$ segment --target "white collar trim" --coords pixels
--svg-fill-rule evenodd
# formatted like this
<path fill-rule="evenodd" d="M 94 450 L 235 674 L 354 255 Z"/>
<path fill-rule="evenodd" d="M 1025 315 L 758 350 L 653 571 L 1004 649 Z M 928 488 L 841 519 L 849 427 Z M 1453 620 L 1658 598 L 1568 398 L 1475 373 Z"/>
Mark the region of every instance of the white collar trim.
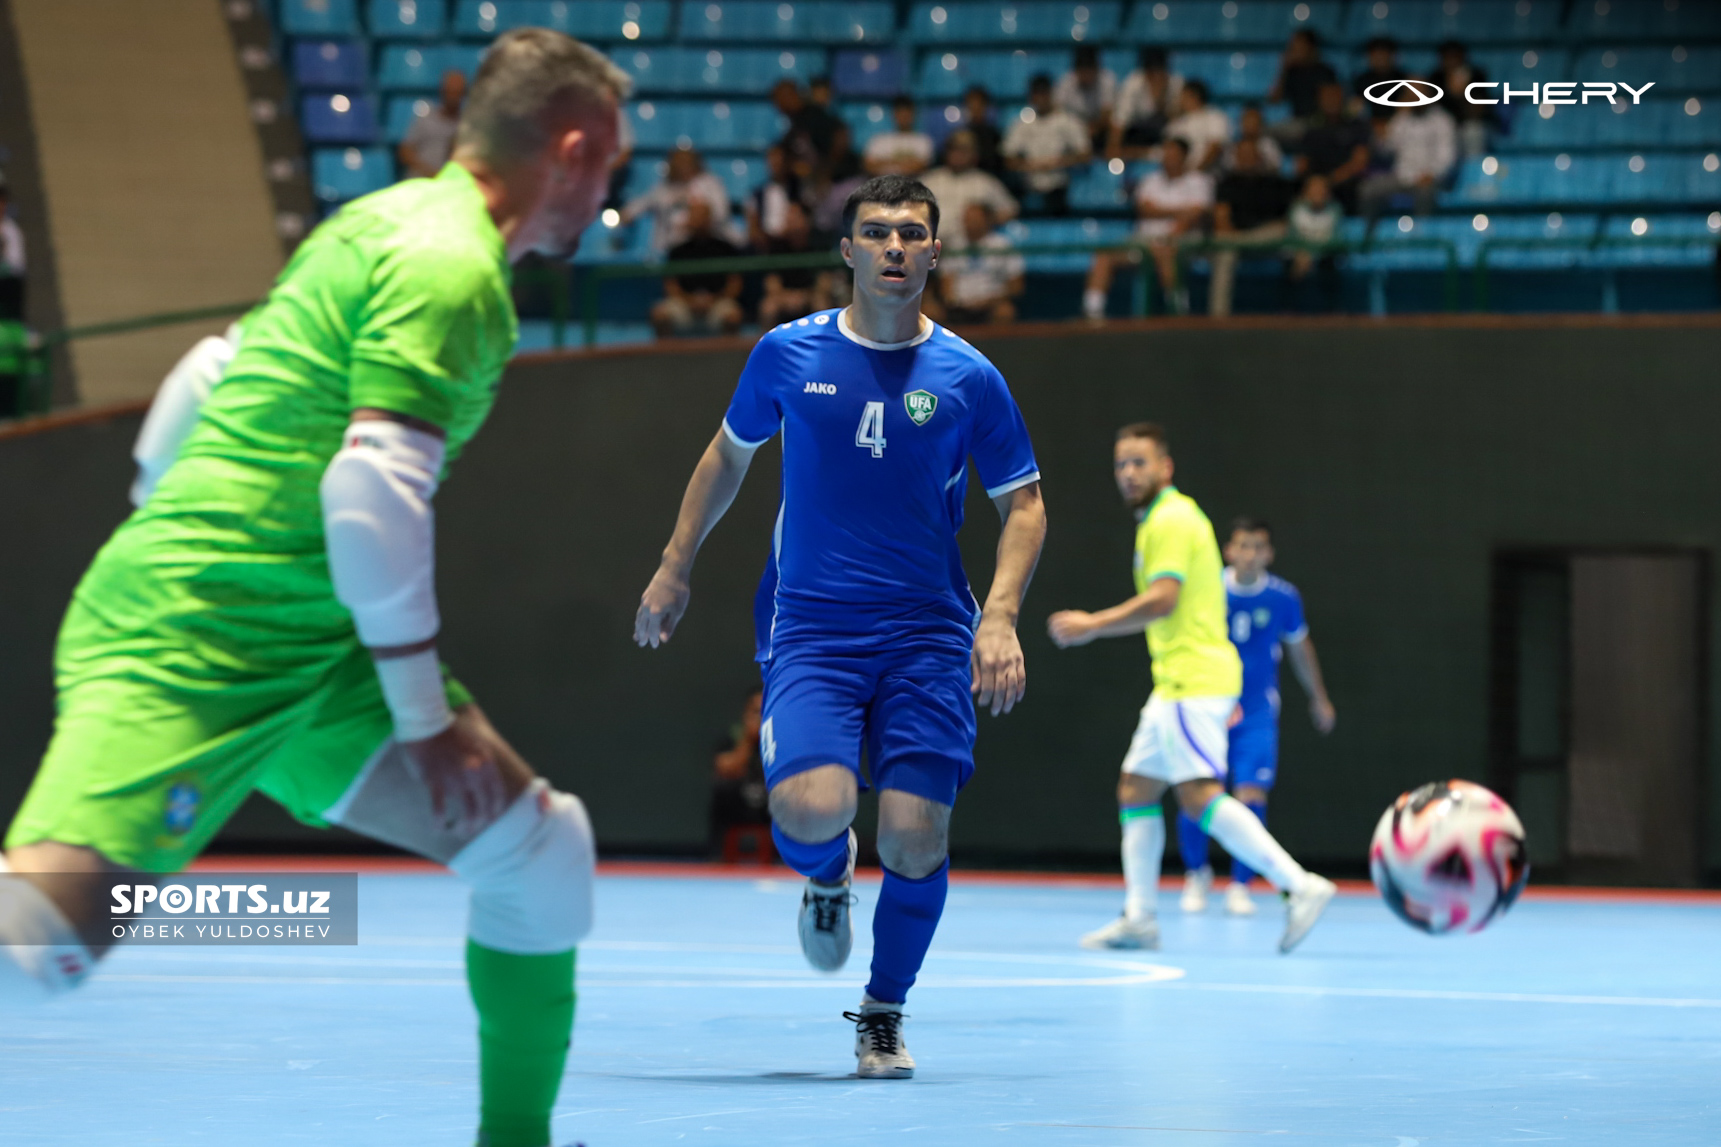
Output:
<path fill-rule="evenodd" d="M 838 313 L 837 324 L 840 333 L 850 340 L 869 349 L 884 351 L 895 351 L 915 346 L 928 340 L 936 329 L 936 324 L 922 315 L 920 333 L 910 340 L 893 343 L 886 343 L 869 340 L 857 334 L 849 324 L 846 306 Z"/>
<path fill-rule="evenodd" d="M 1233 568 L 1226 566 L 1223 577 L 1227 590 L 1241 596 L 1255 596 L 1263 592 L 1269 585 L 1271 575 L 1265 572 L 1253 583 L 1249 585 L 1243 585 L 1237 579 Z"/>

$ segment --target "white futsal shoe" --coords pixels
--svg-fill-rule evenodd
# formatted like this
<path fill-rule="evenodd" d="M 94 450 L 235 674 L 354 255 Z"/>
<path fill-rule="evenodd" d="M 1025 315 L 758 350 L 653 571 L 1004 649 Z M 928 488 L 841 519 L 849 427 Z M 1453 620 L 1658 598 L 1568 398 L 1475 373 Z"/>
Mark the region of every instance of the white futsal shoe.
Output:
<path fill-rule="evenodd" d="M 1197 914 L 1204 912 L 1207 906 L 1207 897 L 1213 882 L 1213 873 L 1211 867 L 1205 865 L 1186 872 L 1180 902 L 1180 908 L 1184 913 Z"/>
<path fill-rule="evenodd" d="M 848 832 L 848 852 L 847 869 L 840 883 L 828 885 L 808 879 L 799 913 L 798 928 L 802 950 L 812 968 L 834 973 L 844 966 L 852 950 L 854 933 L 850 907 L 856 902 L 850 891 L 855 867 L 858 843 L 851 828 Z"/>
<path fill-rule="evenodd" d="M 1224 899 L 1224 909 L 1227 914 L 1234 916 L 1253 916 L 1257 909 L 1247 885 L 1233 881 L 1228 885 Z"/>
<path fill-rule="evenodd" d="M 1308 872 L 1298 889 L 1288 896 L 1286 928 L 1279 945 L 1280 953 L 1288 953 L 1302 941 L 1317 921 L 1337 891 L 1336 885 L 1323 877 Z"/>
<path fill-rule="evenodd" d="M 1080 946 L 1090 949 L 1158 950 L 1160 946 L 1160 935 L 1156 917 L 1151 916 L 1132 921 L 1127 915 L 1121 915 L 1109 924 L 1082 937 Z"/>
<path fill-rule="evenodd" d="M 855 1053 L 857 1058 L 856 1075 L 860 1078 L 893 1079 L 913 1078 L 915 1062 L 907 1050 L 902 1030 L 905 1017 L 902 1012 L 902 1005 L 876 1001 L 864 997 L 859 1013 L 844 1012 L 844 1018 L 856 1023 Z"/>

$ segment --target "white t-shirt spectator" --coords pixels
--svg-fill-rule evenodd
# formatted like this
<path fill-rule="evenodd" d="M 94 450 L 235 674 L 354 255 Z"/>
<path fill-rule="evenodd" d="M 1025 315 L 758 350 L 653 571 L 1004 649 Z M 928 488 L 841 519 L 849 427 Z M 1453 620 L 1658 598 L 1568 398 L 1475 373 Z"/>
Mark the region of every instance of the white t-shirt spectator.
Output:
<path fill-rule="evenodd" d="M 984 307 L 1006 297 L 1010 281 L 1025 274 L 1025 262 L 1007 235 L 993 230 L 975 245 L 984 253 L 968 255 L 952 255 L 941 262 L 940 270 L 944 277 L 943 290 L 946 301 L 953 306 L 976 309 Z"/>
<path fill-rule="evenodd" d="M 9 216 L 0 217 L 0 274 L 23 276 L 26 269 L 25 244 L 23 234 L 17 222 Z"/>
<path fill-rule="evenodd" d="M 1300 198 L 1292 206 L 1289 213 L 1290 233 L 1292 237 L 1310 243 L 1329 243 L 1335 238 L 1342 213 L 1337 203 L 1330 200 L 1324 207 L 1317 209 Z"/>
<path fill-rule="evenodd" d="M 864 148 L 864 159 L 868 165 L 875 163 L 888 163 L 896 165 L 911 164 L 918 169 L 923 169 L 932 163 L 935 149 L 933 141 L 929 135 L 921 132 L 908 132 L 890 131 L 877 134 L 870 139 Z"/>
<path fill-rule="evenodd" d="M 1138 203 L 1151 204 L 1162 210 L 1211 209 L 1215 200 L 1215 185 L 1211 176 L 1203 172 L 1188 170 L 1174 179 L 1168 178 L 1162 170 L 1155 170 L 1137 185 L 1135 198 Z M 1139 219 L 1136 233 L 1146 238 L 1162 238 L 1170 235 L 1176 227 L 1175 220 L 1167 217 Z"/>
<path fill-rule="evenodd" d="M 729 239 L 730 204 L 727 190 L 721 179 L 707 171 L 701 171 L 683 185 L 664 180 L 625 206 L 625 215 L 630 220 L 649 212 L 654 218 L 652 245 L 654 250 L 663 253 L 685 241 L 690 236 L 687 227 L 687 206 L 693 199 L 702 199 L 710 205 L 715 223 L 713 230 L 721 237 Z"/>
<path fill-rule="evenodd" d="M 1452 170 L 1457 158 L 1456 131 L 1452 117 L 1440 107 L 1431 107 L 1419 113 L 1401 111 L 1395 114 L 1387 127 L 1387 143 L 1393 154 L 1393 175 L 1404 184 L 1413 184 L 1428 176 L 1439 182 Z"/>
<path fill-rule="evenodd" d="M 1111 70 L 1101 68 L 1092 88 L 1082 88 L 1073 69 L 1062 76 L 1054 86 L 1053 100 L 1056 107 L 1067 112 L 1085 124 L 1095 121 L 1104 113 L 1112 109 L 1116 101 L 1118 85 L 1115 75 Z"/>
<path fill-rule="evenodd" d="M 1166 136 L 1184 140 L 1189 146 L 1188 161 L 1193 166 L 1200 166 L 1206 158 L 1209 148 L 1215 146 L 1221 150 L 1231 141 L 1232 125 L 1224 111 L 1211 105 L 1205 105 L 1197 110 L 1181 115 L 1170 121 L 1166 129 Z"/>
<path fill-rule="evenodd" d="M 1024 110 L 1024 116 L 1033 115 L 1031 119 L 1018 118 L 1004 138 L 1001 151 L 1007 158 L 1042 161 L 1082 156 L 1091 152 L 1089 134 L 1084 124 L 1065 110 L 1056 108 L 1044 115 L 1034 114 L 1032 108 Z M 1044 193 L 1068 186 L 1070 177 L 1068 168 L 1023 172 L 1023 181 L 1030 190 Z"/>
<path fill-rule="evenodd" d="M 1173 73 L 1168 76 L 1165 94 L 1165 107 L 1159 107 L 1155 102 L 1144 72 L 1139 69 L 1130 73 L 1120 85 L 1113 108 L 1113 121 L 1126 127 L 1147 121 L 1156 114 L 1169 116 L 1171 110 L 1177 107 L 1183 83 L 1183 76 Z"/>
<path fill-rule="evenodd" d="M 974 203 L 982 203 L 991 207 L 996 221 L 1001 223 L 1015 217 L 1019 205 L 996 176 L 976 168 L 960 173 L 941 166 L 926 173 L 921 180 L 935 196 L 940 209 L 939 237 L 946 248 L 958 249 L 967 245 L 964 221 L 967 206 Z"/>

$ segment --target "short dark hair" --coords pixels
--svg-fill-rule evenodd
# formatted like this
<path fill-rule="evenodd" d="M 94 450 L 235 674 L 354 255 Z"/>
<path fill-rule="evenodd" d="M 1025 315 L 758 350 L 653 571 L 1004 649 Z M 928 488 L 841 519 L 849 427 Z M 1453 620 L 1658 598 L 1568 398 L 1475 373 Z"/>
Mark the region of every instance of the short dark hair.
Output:
<path fill-rule="evenodd" d="M 1388 36 L 1376 36 L 1367 41 L 1364 47 L 1365 54 L 1377 50 L 1384 50 L 1394 52 L 1398 51 L 1398 45 L 1396 40 Z"/>
<path fill-rule="evenodd" d="M 912 109 L 917 106 L 914 97 L 905 93 L 897 95 L 893 100 L 893 107 L 898 108 L 907 107 Z"/>
<path fill-rule="evenodd" d="M 1302 38 L 1312 47 L 1320 47 L 1320 35 L 1314 28 L 1300 28 L 1293 31 L 1290 38 L 1294 40 Z"/>
<path fill-rule="evenodd" d="M 989 90 L 982 84 L 975 83 L 968 86 L 964 92 L 964 98 L 975 96 L 979 97 L 988 103 L 992 103 L 992 99 Z"/>
<path fill-rule="evenodd" d="M 1468 48 L 1463 42 L 1455 39 L 1449 39 L 1439 44 L 1436 49 L 1437 55 L 1443 56 L 1450 53 L 1456 53 L 1468 58 Z"/>
<path fill-rule="evenodd" d="M 1264 519 L 1257 517 L 1244 515 L 1234 518 L 1231 524 L 1231 535 L 1241 532 L 1258 532 L 1267 534 L 1271 543 L 1273 531 L 1270 523 Z"/>
<path fill-rule="evenodd" d="M 1074 48 L 1073 59 L 1073 66 L 1078 68 L 1083 67 L 1098 67 L 1100 62 L 1098 50 L 1092 45 L 1081 45 Z"/>
<path fill-rule="evenodd" d="M 1210 100 L 1210 90 L 1206 82 L 1199 79 L 1187 79 L 1181 88 L 1185 92 L 1192 92 L 1198 95 L 1203 104 L 1207 104 Z"/>
<path fill-rule="evenodd" d="M 935 196 L 922 182 L 910 177 L 892 174 L 874 177 L 857 187 L 846 199 L 842 215 L 844 235 L 852 238 L 857 215 L 862 204 L 873 203 L 892 206 L 906 204 L 923 203 L 927 205 L 932 236 L 936 239 L 939 222 L 939 207 Z"/>
<path fill-rule="evenodd" d="M 1127 439 L 1144 439 L 1154 441 L 1163 453 L 1170 454 L 1168 435 L 1162 425 L 1155 422 L 1143 421 L 1125 425 L 1117 431 L 1116 440 L 1121 441 Z"/>
<path fill-rule="evenodd" d="M 1142 70 L 1164 70 L 1168 68 L 1169 64 L 1167 52 L 1164 48 L 1155 46 L 1148 46 L 1140 49 L 1138 56 L 1138 64 Z"/>
<path fill-rule="evenodd" d="M 1190 149 L 1189 142 L 1181 136 L 1167 136 L 1162 143 L 1162 149 L 1168 146 L 1175 145 L 1181 149 L 1186 160 L 1190 153 Z"/>
<path fill-rule="evenodd" d="M 1053 87 L 1053 81 L 1047 73 L 1036 73 L 1029 81 L 1029 93 L 1040 91 L 1051 91 Z"/>
<path fill-rule="evenodd" d="M 808 82 L 809 88 L 817 88 L 821 87 L 828 88 L 832 86 L 832 82 L 829 76 L 823 74 L 812 77 Z"/>

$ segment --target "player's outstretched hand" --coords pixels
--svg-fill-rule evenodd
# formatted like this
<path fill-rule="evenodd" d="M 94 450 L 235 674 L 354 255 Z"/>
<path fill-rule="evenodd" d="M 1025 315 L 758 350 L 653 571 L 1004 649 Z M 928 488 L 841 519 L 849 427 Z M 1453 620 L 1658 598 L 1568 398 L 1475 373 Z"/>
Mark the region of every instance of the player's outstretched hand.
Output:
<path fill-rule="evenodd" d="M 1316 730 L 1323 735 L 1331 733 L 1336 723 L 1336 712 L 1330 701 L 1323 697 L 1311 701 L 1311 719 Z"/>
<path fill-rule="evenodd" d="M 1066 610 L 1053 613 L 1048 620 L 1048 633 L 1055 644 L 1061 648 L 1070 648 L 1086 644 L 1094 639 L 1092 615 L 1086 611 Z"/>
<path fill-rule="evenodd" d="M 473 707 L 464 707 L 456 712 L 455 723 L 431 738 L 401 744 L 408 767 L 427 788 L 435 815 L 453 831 L 473 831 L 490 823 L 505 810 L 508 798 L 501 761 L 510 751 Z"/>
<path fill-rule="evenodd" d="M 634 639 L 639 646 L 655 648 L 669 640 L 689 604 L 690 588 L 685 577 L 660 567 L 642 597 L 636 617 Z"/>
<path fill-rule="evenodd" d="M 993 716 L 1008 712 L 1024 697 L 1026 684 L 1025 661 L 1014 625 L 1006 621 L 983 618 L 975 638 L 972 659 L 972 691 L 981 707 L 989 707 Z"/>

